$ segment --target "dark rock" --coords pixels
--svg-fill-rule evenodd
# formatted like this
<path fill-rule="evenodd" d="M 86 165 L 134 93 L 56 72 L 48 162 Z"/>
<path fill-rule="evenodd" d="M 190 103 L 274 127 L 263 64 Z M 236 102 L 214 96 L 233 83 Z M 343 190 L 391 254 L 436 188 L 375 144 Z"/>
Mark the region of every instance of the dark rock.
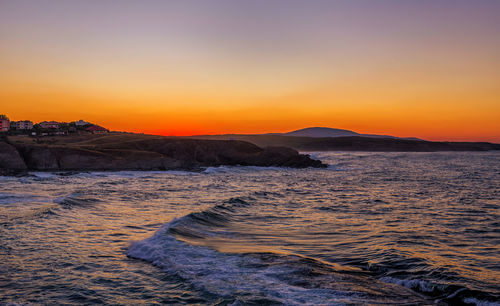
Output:
<path fill-rule="evenodd" d="M 328 167 L 320 161 L 311 159 L 309 156 L 300 154 L 295 150 L 290 148 L 284 147 L 267 147 L 259 154 L 255 163 L 260 166 L 276 166 L 297 168 L 316 167 Z"/>
<path fill-rule="evenodd" d="M 22 158 L 16 148 L 10 145 L 5 142 L 0 142 L 0 169 L 19 170 L 26 170 L 27 166 Z"/>
<path fill-rule="evenodd" d="M 163 164 L 163 156 L 154 152 L 122 150 L 105 150 L 99 151 L 80 148 L 53 146 L 47 146 L 31 145 L 29 146 L 19 146 L 18 148 L 22 154 L 29 169 L 38 170 L 151 170 L 164 169 Z"/>
<path fill-rule="evenodd" d="M 171 138 L 160 137 L 162 138 L 136 139 L 121 141 L 104 141 L 100 139 L 95 142 L 88 142 L 78 145 L 72 144 L 64 145 L 18 144 L 14 147 L 6 143 L 2 143 L 3 148 L 0 158 L 0 168 L 7 170 L 24 169 L 54 171 L 123 170 L 152 170 L 195 169 L 212 166 L 231 165 L 278 166 L 299 168 L 312 167 L 326 167 L 320 161 L 312 160 L 309 156 L 299 154 L 296 150 L 283 147 L 269 147 L 265 149 L 244 141 L 197 140 L 193 139 Z"/>

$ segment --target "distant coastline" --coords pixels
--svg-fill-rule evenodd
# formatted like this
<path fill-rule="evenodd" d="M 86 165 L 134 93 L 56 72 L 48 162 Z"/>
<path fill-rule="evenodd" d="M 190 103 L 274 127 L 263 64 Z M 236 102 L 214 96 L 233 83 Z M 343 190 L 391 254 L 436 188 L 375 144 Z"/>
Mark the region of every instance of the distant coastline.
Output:
<path fill-rule="evenodd" d="M 243 134 L 203 135 L 183 137 L 140 134 L 121 132 L 111 132 L 106 128 L 81 120 L 68 123 L 51 121 L 46 121 L 35 124 L 28 120 L 12 122 L 2 114 L 2 133 L 0 133 L 0 174 L 15 174 L 33 170 L 37 171 L 150 170 L 194 170 L 206 167 L 226 165 L 271 166 L 300 168 L 313 167 L 327 167 L 323 163 L 298 152 L 325 151 L 417 152 L 458 151 L 481 151 L 500 150 L 500 144 L 484 142 L 441 142 L 427 141 L 416 138 L 401 138 L 385 135 L 366 135 L 347 130 L 324 128 L 309 128 L 282 134 L 265 134 L 247 135 Z"/>
<path fill-rule="evenodd" d="M 414 137 L 398 137 L 389 135 L 363 134 L 350 130 L 322 127 L 311 127 L 285 133 L 249 134 L 196 135 L 191 138 L 202 139 L 224 140 L 229 139 L 247 141 L 259 146 L 278 145 L 292 148 L 299 151 L 363 151 L 386 152 L 424 152 L 447 151 L 481 151 L 500 150 L 500 144 L 485 142 L 460 142 L 438 141 L 429 141 Z"/>
<path fill-rule="evenodd" d="M 313 137 L 297 136 L 275 135 L 255 135 L 233 134 L 225 135 L 208 135 L 192 136 L 191 138 L 201 139 L 224 140 L 234 140 L 247 141 L 259 146 L 264 146 L 273 145 L 289 147 L 299 151 L 362 151 L 385 152 L 427 152 L 450 151 L 483 151 L 500 150 L 500 144 L 485 142 L 442 142 L 419 140 L 406 139 L 391 137 L 344 136 L 330 137 Z"/>

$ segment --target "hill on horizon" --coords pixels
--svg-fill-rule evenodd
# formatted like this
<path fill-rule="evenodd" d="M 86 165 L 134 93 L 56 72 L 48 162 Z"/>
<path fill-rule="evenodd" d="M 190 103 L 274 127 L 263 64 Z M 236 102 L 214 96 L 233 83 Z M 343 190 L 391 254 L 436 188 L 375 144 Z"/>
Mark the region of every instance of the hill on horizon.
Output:
<path fill-rule="evenodd" d="M 320 138 L 329 137 L 339 137 L 358 136 L 374 138 L 387 138 L 398 139 L 419 140 L 423 140 L 415 137 L 399 137 L 388 135 L 366 134 L 362 134 L 349 130 L 333 128 L 323 127 L 309 127 L 285 133 L 272 133 L 271 135 L 293 136 L 308 137 Z"/>
<path fill-rule="evenodd" d="M 360 134 L 356 132 L 348 130 L 342 129 L 323 127 L 309 127 L 285 133 L 281 133 L 280 135 L 287 136 L 292 136 L 313 137 L 333 137 L 356 136 L 360 136 Z"/>

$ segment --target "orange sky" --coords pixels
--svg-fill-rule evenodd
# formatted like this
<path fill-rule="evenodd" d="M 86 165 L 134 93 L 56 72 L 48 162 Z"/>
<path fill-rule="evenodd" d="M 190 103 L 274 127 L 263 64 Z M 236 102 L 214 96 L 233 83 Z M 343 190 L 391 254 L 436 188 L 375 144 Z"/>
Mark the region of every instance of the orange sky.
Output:
<path fill-rule="evenodd" d="M 72 121 L 82 119 L 100 124 L 110 129 L 170 135 L 284 132 L 311 126 L 323 126 L 348 129 L 359 132 L 418 137 L 431 140 L 500 141 L 500 5 L 493 1 L 433 1 L 405 2 L 382 0 L 377 4 L 353 5 L 351 1 L 323 2 L 307 5 L 299 1 L 288 2 L 285 9 L 283 1 L 244 1 L 238 2 L 214 1 L 210 7 L 202 2 L 172 2 L 170 6 L 156 0 L 144 6 L 135 1 L 122 1 L 121 5 L 93 0 L 79 3 L 63 1 L 0 1 L 0 111 L 14 120 L 30 119 L 36 122 L 44 120 Z"/>

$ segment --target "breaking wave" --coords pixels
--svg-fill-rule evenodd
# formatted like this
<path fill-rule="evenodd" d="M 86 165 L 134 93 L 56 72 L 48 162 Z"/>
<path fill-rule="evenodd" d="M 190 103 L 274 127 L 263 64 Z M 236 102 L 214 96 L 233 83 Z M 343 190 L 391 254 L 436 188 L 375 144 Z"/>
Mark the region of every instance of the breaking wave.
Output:
<path fill-rule="evenodd" d="M 54 202 L 66 208 L 75 207 L 81 207 L 92 206 L 102 201 L 99 199 L 95 198 L 85 195 L 81 192 L 75 192 L 66 196 L 60 197 L 55 199 Z"/>
<path fill-rule="evenodd" d="M 432 304 L 428 300 L 403 287 L 382 282 L 370 277 L 367 273 L 346 268 L 343 270 L 334 265 L 322 261 L 293 254 L 284 254 L 269 252 L 239 252 L 223 253 L 204 246 L 189 244 L 176 238 L 203 239 L 213 234 L 209 229 L 226 227 L 227 224 L 234 220 L 232 214 L 239 209 L 244 209 L 252 204 L 238 198 L 233 198 L 224 203 L 199 212 L 194 212 L 165 224 L 150 238 L 132 243 L 126 252 L 129 257 L 145 260 L 162 269 L 167 273 L 181 277 L 195 288 L 221 298 L 226 302 L 239 303 L 303 305 L 364 303 L 409 305 L 414 304 Z"/>

